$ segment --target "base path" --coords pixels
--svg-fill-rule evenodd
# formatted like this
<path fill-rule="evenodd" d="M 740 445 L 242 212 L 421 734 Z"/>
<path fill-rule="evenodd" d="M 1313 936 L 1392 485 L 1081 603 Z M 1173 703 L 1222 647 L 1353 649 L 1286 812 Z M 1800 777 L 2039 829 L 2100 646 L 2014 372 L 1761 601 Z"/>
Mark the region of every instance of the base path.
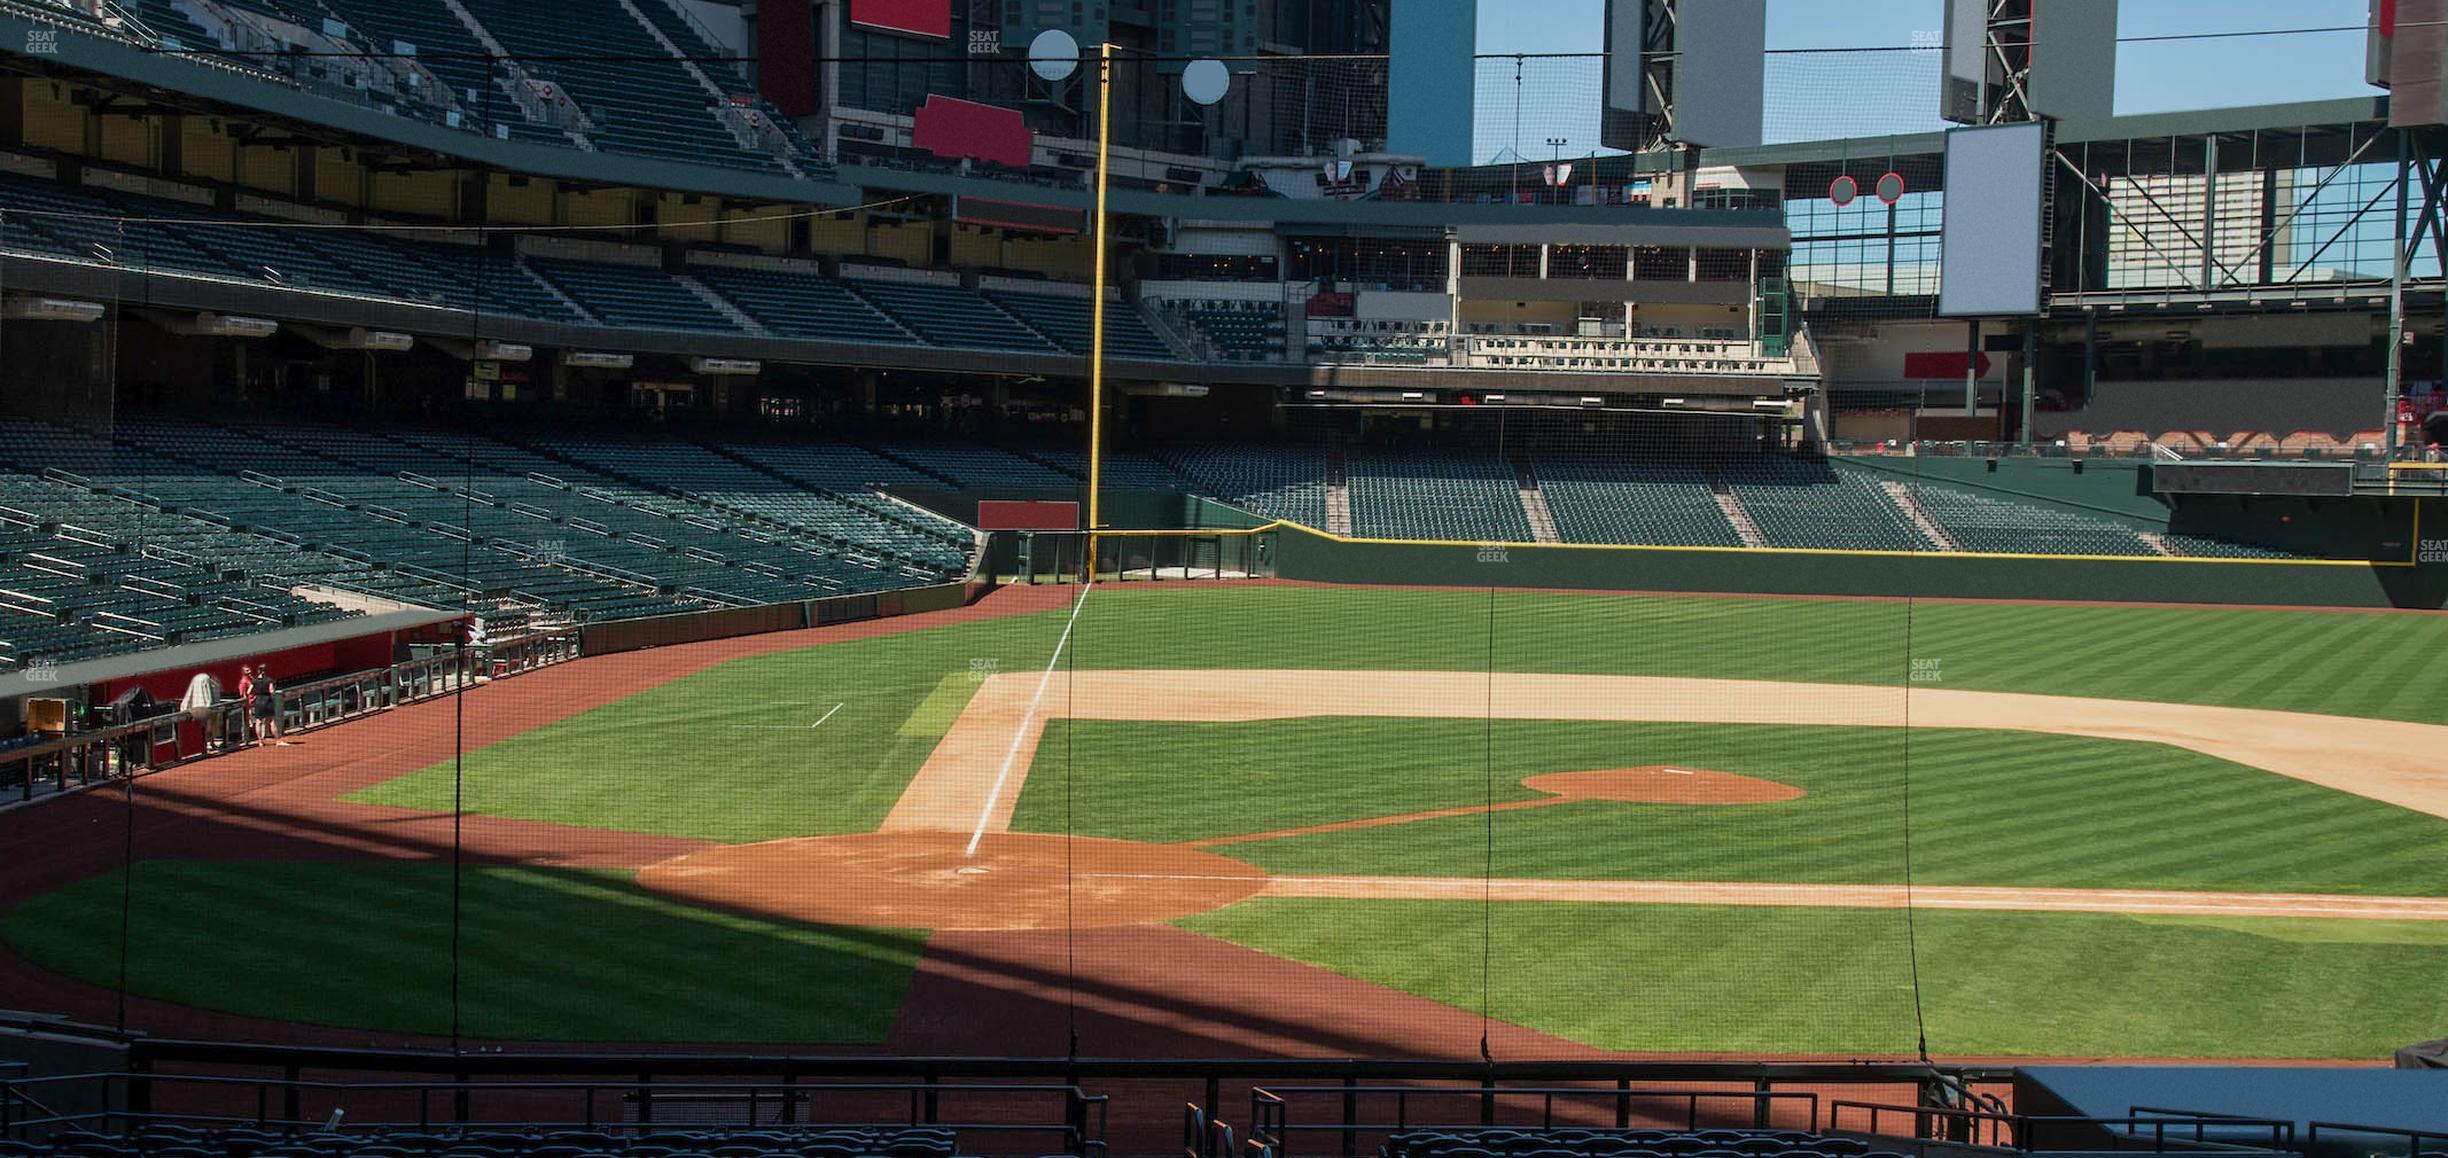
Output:
<path fill-rule="evenodd" d="M 1225 670 L 1075 670 L 1057 674 L 1035 713 L 1027 709 L 1038 675 L 1004 674 L 988 679 L 901 796 L 884 828 L 1005 832 L 1047 718 L 1197 722 L 1227 722 L 1322 716 L 1523 719 L 2001 729 L 2167 744 L 2435 816 L 2448 817 L 2448 726 L 2257 709 L 1917 687 L 1634 676 L 1417 671 Z M 1016 734 L 1021 744 L 1008 776 L 1000 775 Z"/>
<path fill-rule="evenodd" d="M 1394 826 L 1441 818 L 1547 807 L 1587 800 L 1694 805 L 1735 805 L 1779 802 L 1803 797 L 1804 790 L 1776 782 L 1723 771 L 1652 765 L 1633 768 L 1555 772 L 1530 776 L 1520 781 L 1524 787 L 1547 794 L 1537 799 L 1489 803 L 1304 826 L 1288 829 L 1214 837 L 1181 842 L 1184 847 L 1205 848 L 1367 828 Z"/>
<path fill-rule="evenodd" d="M 2083 912 L 2167 916 L 2259 917 L 2311 917 L 2448 921 L 2448 898 L 2158 890 L 1958 886 L 1921 886 L 1677 881 L 1625 881 L 1277 875 L 1266 878 L 1264 895 L 1321 898 L 1534 901 L 1595 903 L 1810 907 L 1898 908 L 2046 912 Z"/>

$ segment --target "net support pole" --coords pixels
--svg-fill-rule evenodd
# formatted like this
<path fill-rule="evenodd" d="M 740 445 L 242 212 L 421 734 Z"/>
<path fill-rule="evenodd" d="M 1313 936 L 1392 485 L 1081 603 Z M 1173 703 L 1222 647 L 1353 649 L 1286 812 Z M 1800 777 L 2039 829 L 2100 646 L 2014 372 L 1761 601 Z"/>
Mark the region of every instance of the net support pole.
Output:
<path fill-rule="evenodd" d="M 1981 326 L 1978 318 L 1967 321 L 1964 390 L 1964 408 L 1967 421 L 1975 417 L 1977 411 Z"/>
<path fill-rule="evenodd" d="M 2026 321 L 2023 340 L 2021 376 L 2022 380 L 2020 422 L 2014 442 L 2027 447 L 2033 443 L 2032 423 L 2034 418 L 2036 385 L 2036 363 L 2038 356 L 2038 319 Z"/>
<path fill-rule="evenodd" d="M 2403 393 L 2403 354 L 2406 335 L 2404 308 L 2408 238 L 2407 219 L 2410 173 L 2406 131 L 2396 130 L 2397 141 L 2395 207 L 2392 224 L 2392 257 L 2389 322 L 2383 431 L 2383 460 L 2393 462 L 2398 456 L 2399 428 L 2398 415 Z"/>
<path fill-rule="evenodd" d="M 1089 442 L 1087 454 L 1087 540 L 1086 577 L 1092 582 L 1097 558 L 1097 532 L 1103 525 L 1101 514 L 1101 461 L 1104 400 L 1104 351 L 1107 275 L 1107 205 L 1110 138 L 1110 99 L 1113 44 L 1106 41 L 1099 46 L 1098 133 L 1095 200 L 1093 219 L 1092 325 L 1090 357 Z"/>

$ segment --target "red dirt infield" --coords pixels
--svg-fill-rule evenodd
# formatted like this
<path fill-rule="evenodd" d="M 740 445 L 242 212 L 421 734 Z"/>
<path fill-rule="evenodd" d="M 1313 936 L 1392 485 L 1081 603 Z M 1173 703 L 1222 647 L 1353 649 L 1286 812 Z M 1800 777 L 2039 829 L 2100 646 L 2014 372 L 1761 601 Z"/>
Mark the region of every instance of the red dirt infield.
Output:
<path fill-rule="evenodd" d="M 695 851 L 642 868 L 637 877 L 640 886 L 703 905 L 813 923 L 962 930 L 1062 929 L 1152 923 L 1223 907 L 1262 891 L 1267 874 L 1243 862 L 1181 846 L 1045 834 L 985 833 L 971 854 L 964 834 L 947 832 L 887 832 L 781 840 Z"/>
<path fill-rule="evenodd" d="M 1567 800 L 1600 800 L 1636 803 L 1695 805 L 1741 805 L 1783 802 L 1805 796 L 1804 790 L 1790 785 L 1731 772 L 1657 765 L 1630 768 L 1550 773 L 1526 777 L 1523 786 Z"/>

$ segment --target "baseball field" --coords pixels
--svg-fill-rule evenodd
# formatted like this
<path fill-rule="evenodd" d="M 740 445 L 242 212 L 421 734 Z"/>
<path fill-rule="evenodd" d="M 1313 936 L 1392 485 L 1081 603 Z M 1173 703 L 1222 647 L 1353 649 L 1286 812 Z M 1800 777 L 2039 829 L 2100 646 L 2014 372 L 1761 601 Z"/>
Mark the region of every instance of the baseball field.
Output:
<path fill-rule="evenodd" d="M 1247 584 L 1008 588 L 961 612 L 588 659 L 142 781 L 132 794 L 0 816 L 26 870 L 0 888 L 0 984 L 88 1016 L 124 992 L 147 1027 L 365 1042 L 453 1035 L 501 1041 L 694 1042 L 949 1053 L 1176 1053 L 1446 1054 L 1532 1057 L 1587 1053 L 1896 1056 L 2069 1057 L 2370 1059 L 2448 1030 L 2448 700 L 2437 684 L 2448 619 L 2418 614 L 2159 606 L 1496 592 Z"/>

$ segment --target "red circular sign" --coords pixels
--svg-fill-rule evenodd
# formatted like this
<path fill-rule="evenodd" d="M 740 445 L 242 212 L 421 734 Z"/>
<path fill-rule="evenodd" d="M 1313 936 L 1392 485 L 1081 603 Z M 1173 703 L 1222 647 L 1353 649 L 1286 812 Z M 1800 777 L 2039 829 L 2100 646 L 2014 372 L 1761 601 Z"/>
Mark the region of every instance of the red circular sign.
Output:
<path fill-rule="evenodd" d="M 1840 175 L 1831 182 L 1828 192 L 1829 199 L 1836 205 L 1840 207 L 1849 205 L 1855 201 L 1859 192 L 1858 183 L 1855 178 L 1849 175 Z"/>
<path fill-rule="evenodd" d="M 1894 205 L 1906 191 L 1905 180 L 1899 172 L 1889 171 L 1878 179 L 1875 186 L 1876 194 L 1885 204 Z"/>

